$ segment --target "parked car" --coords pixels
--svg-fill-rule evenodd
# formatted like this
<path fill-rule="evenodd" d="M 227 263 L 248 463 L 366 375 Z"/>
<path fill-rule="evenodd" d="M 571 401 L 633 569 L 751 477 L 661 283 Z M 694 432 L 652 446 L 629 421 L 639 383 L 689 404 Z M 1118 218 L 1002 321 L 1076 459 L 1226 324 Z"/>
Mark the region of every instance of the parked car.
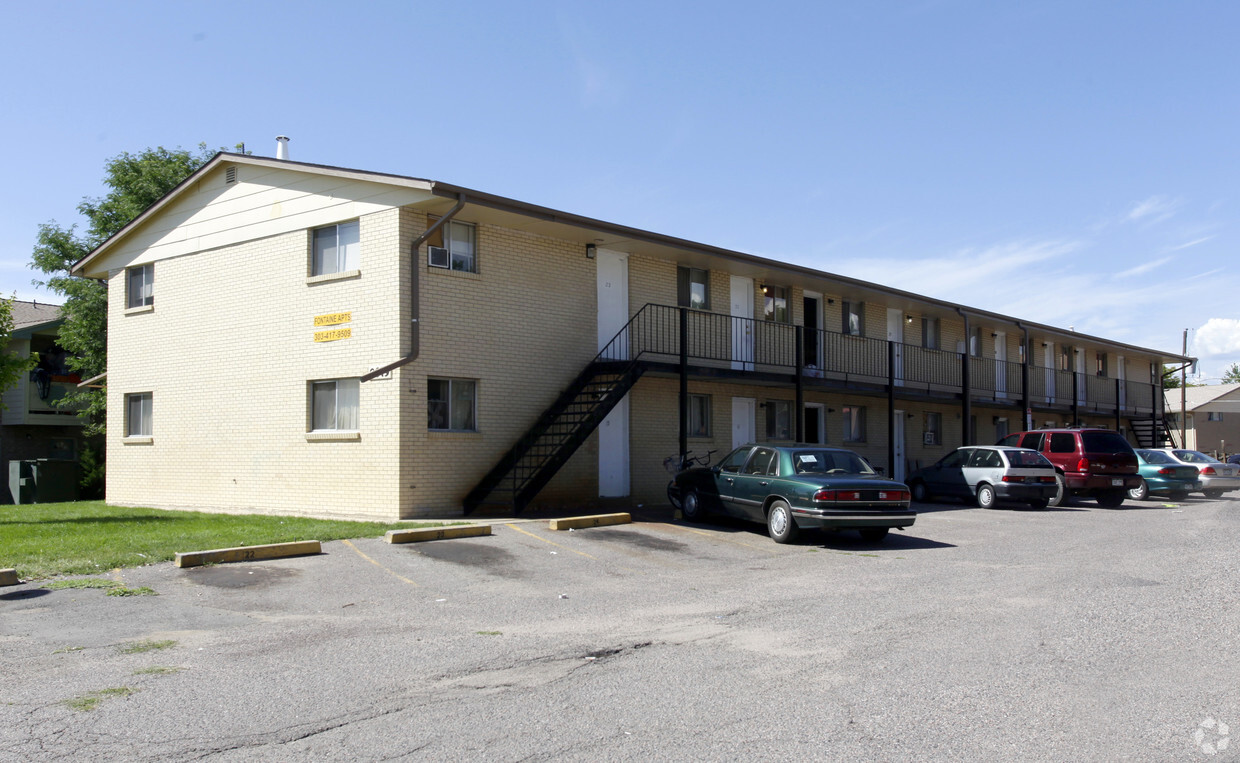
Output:
<path fill-rule="evenodd" d="M 1240 466 L 1232 464 L 1225 464 L 1212 457 L 1198 451 L 1184 449 L 1164 448 L 1158 450 L 1169 455 L 1179 463 L 1196 467 L 1199 473 L 1200 490 L 1207 498 L 1216 499 L 1222 497 L 1225 492 L 1240 489 Z"/>
<path fill-rule="evenodd" d="M 908 480 L 913 500 L 925 501 L 940 497 L 951 497 L 974 502 L 981 508 L 993 508 L 1000 500 L 1026 503 L 1035 508 L 1045 508 L 1058 491 L 1055 467 L 1038 452 L 1024 448 L 997 446 L 965 446 L 951 452 L 934 464 L 915 471 Z"/>
<path fill-rule="evenodd" d="M 1139 487 L 1141 479 L 1138 473 L 1138 460 L 1134 450 L 1125 438 L 1116 431 L 1093 428 L 1060 428 L 1015 433 L 1003 438 L 999 444 L 1033 449 L 1045 456 L 1056 468 L 1058 489 L 1055 496 L 1051 498 L 1050 505 L 1057 506 L 1064 502 L 1069 495 L 1081 495 L 1094 498 L 1103 508 L 1116 508 L 1122 505 L 1128 491 Z"/>
<path fill-rule="evenodd" d="M 883 478 L 857 454 L 849 450 L 812 445 L 769 445 L 749 444 L 737 448 L 712 467 L 694 467 L 678 473 L 669 487 L 669 498 L 679 503 L 684 518 L 694 521 L 713 511 L 747 520 L 766 523 L 770 536 L 778 543 L 790 543 L 802 529 L 857 529 L 863 538 L 873 541 L 883 540 L 891 528 L 905 529 L 914 523 L 915 513 L 910 510 L 911 495 L 906 484 Z"/>
<path fill-rule="evenodd" d="M 1175 500 L 1183 500 L 1192 491 L 1199 490 L 1201 486 L 1197 467 L 1180 463 L 1169 454 L 1161 450 L 1137 449 L 1136 453 L 1139 460 L 1139 473 L 1143 481 L 1139 487 L 1128 490 L 1128 497 L 1135 500 L 1143 500 L 1152 494 L 1168 495 Z"/>

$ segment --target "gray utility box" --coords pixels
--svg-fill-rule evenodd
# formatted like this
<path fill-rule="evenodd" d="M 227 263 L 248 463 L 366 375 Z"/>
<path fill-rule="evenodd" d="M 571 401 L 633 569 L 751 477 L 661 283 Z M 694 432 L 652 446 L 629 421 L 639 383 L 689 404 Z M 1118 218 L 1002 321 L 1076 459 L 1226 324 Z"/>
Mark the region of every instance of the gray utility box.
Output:
<path fill-rule="evenodd" d="M 74 501 L 78 499 L 79 491 L 79 464 L 75 461 L 47 459 L 9 461 L 9 488 L 14 504 L 44 503 Z"/>

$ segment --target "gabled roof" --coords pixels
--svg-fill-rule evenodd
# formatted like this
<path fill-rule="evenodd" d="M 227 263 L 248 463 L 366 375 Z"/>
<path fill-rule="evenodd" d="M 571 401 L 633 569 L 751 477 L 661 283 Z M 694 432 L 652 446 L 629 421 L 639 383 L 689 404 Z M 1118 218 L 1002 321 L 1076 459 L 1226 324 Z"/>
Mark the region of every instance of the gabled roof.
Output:
<path fill-rule="evenodd" d="M 1224 406 L 1228 410 L 1240 410 L 1240 395 L 1235 395 L 1234 399 L 1222 400 L 1240 389 L 1240 384 L 1220 384 L 1212 385 L 1187 387 L 1183 392 L 1187 410 L 1192 411 L 1205 407 L 1217 407 L 1220 411 Z M 1181 388 L 1165 390 L 1167 406 L 1166 410 L 1174 412 L 1179 410 L 1181 397 Z"/>
<path fill-rule="evenodd" d="M 71 272 L 81 276 L 87 264 L 107 253 L 180 196 L 200 178 L 226 162 L 297 171 L 373 183 L 380 183 L 428 191 L 449 206 L 456 200 L 514 219 L 525 219 L 563 231 L 574 230 L 608 237 L 604 247 L 641 243 L 662 254 L 676 253 L 690 259 L 703 256 L 722 258 L 739 264 L 751 271 L 776 271 L 800 280 L 827 280 L 851 287 L 861 293 L 893 301 L 895 305 L 933 306 L 942 315 L 960 314 L 989 319 L 1025 330 L 1033 330 L 1074 344 L 1083 341 L 1157 356 L 1165 362 L 1191 362 L 1193 358 L 1089 335 L 954 303 L 824 271 L 608 222 L 441 182 L 420 178 L 225 152 L 220 152 L 171 191 L 74 265 Z M 581 240 L 599 241 L 588 236 Z"/>
<path fill-rule="evenodd" d="M 60 306 L 43 303 L 19 301 L 13 300 L 12 305 L 12 315 L 15 333 L 24 329 L 33 329 L 48 324 L 54 323 L 61 320 L 61 310 Z"/>

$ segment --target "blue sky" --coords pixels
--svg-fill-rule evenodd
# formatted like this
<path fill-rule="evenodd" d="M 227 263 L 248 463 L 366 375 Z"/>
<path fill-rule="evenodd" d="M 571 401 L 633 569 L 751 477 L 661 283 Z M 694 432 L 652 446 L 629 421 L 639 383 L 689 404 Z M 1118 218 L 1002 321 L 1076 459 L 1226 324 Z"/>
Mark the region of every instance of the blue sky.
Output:
<path fill-rule="evenodd" d="M 1240 282 L 1234 257 L 1240 219 L 1240 5 L 1228 2 L 924 2 L 674 2 L 30 3 L 6 5 L 7 44 L 0 51 L 10 181 L 0 217 L 14 235 L 0 254 L 0 293 L 56 301 L 31 287 L 27 266 L 39 222 L 73 223 L 81 197 L 102 195 L 103 164 L 114 155 L 151 146 L 232 146 L 240 141 L 257 154 L 273 156 L 276 134 L 289 134 L 292 159 L 441 180 L 603 219 L 791 262 L 1143 346 L 1178 352 L 1186 328 L 1204 381 L 1216 380 L 1240 355 Z"/>

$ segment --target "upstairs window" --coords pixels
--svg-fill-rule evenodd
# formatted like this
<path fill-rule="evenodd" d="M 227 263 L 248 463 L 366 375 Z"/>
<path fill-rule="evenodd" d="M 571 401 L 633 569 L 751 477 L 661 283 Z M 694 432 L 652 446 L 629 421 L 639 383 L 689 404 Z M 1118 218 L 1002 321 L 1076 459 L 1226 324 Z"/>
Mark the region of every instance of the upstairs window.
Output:
<path fill-rule="evenodd" d="M 135 308 L 153 305 L 153 263 L 142 266 L 127 268 L 127 308 Z"/>
<path fill-rule="evenodd" d="M 864 323 L 864 302 L 858 302 L 844 301 L 842 304 L 842 333 L 847 335 L 858 336 L 864 335 L 865 328 Z"/>
<path fill-rule="evenodd" d="M 678 305 L 697 310 L 710 310 L 709 291 L 709 271 L 681 266 L 678 270 Z"/>
<path fill-rule="evenodd" d="M 312 276 L 342 273 L 360 269 L 360 226 L 358 221 L 336 224 L 313 230 Z"/>
<path fill-rule="evenodd" d="M 430 266 L 458 271 L 476 273 L 477 267 L 476 246 L 477 232 L 475 224 L 450 220 L 438 229 L 427 239 L 428 251 L 428 262 Z"/>
<path fill-rule="evenodd" d="M 1223 412 L 1219 411 L 1207 411 L 1207 421 L 1216 422 L 1223 422 Z"/>
<path fill-rule="evenodd" d="M 711 437 L 711 399 L 709 395 L 695 394 L 689 394 L 689 408 L 688 437 Z"/>
<path fill-rule="evenodd" d="M 940 345 L 940 328 L 939 319 L 924 317 L 921 319 L 922 333 L 922 347 L 928 349 L 939 349 Z"/>
<path fill-rule="evenodd" d="M 360 391 L 360 381 L 356 379 L 342 379 L 338 380 L 317 381 L 312 383 L 312 431 L 334 431 L 338 430 L 353 431 L 358 430 L 358 415 Z"/>
<path fill-rule="evenodd" d="M 975 327 L 970 334 L 969 343 L 969 355 L 975 357 L 980 357 L 982 353 L 983 342 L 982 335 L 982 327 Z"/>
<path fill-rule="evenodd" d="M 791 323 L 791 317 L 788 305 L 789 287 L 765 285 L 763 287 L 764 297 L 764 320 L 782 323 Z"/>
<path fill-rule="evenodd" d="M 1096 355 L 1096 375 L 1100 377 L 1106 377 L 1108 374 L 1108 365 L 1106 353 L 1098 352 Z"/>

